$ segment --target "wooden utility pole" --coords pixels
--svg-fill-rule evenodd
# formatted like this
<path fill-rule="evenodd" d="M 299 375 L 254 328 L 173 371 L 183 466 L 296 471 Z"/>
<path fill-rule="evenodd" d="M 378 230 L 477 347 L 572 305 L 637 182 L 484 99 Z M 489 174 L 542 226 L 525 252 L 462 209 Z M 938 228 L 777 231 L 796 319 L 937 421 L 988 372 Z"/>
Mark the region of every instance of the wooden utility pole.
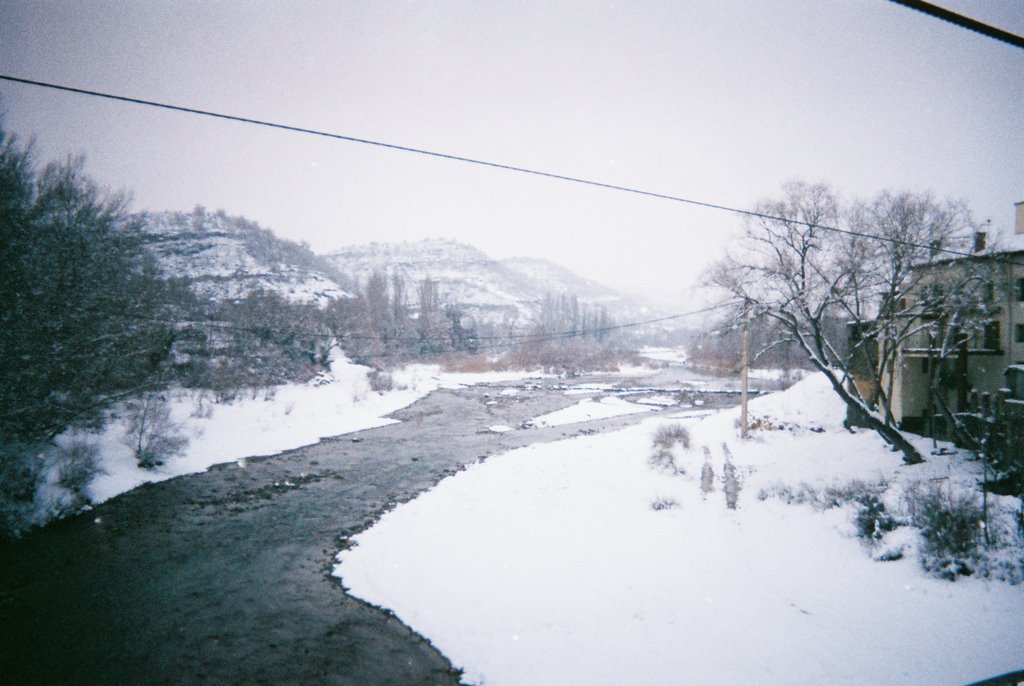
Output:
<path fill-rule="evenodd" d="M 742 339 L 741 382 L 741 438 L 745 439 L 748 435 L 748 392 L 749 386 L 748 381 L 749 359 L 749 308 L 745 308 L 744 313 L 744 321 Z"/>

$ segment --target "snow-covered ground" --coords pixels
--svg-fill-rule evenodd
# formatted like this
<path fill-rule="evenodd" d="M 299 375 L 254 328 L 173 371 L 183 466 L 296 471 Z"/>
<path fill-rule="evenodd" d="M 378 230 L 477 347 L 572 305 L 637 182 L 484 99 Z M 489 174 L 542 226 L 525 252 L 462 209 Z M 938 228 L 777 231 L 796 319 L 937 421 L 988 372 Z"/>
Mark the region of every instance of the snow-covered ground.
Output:
<path fill-rule="evenodd" d="M 687 356 L 684 348 L 670 347 L 655 347 L 649 346 L 641 349 L 639 354 L 645 357 L 654 360 L 680 364 L 684 364 L 687 360 Z"/>
<path fill-rule="evenodd" d="M 307 384 L 287 384 L 222 403 L 215 403 L 207 396 L 193 392 L 178 391 L 167 394 L 172 419 L 190 441 L 184 453 L 151 470 L 140 468 L 125 441 L 124 421 L 113 420 L 99 433 L 77 433 L 61 437 L 63 442 L 82 438 L 98 446 L 102 471 L 87 488 L 92 503 L 98 503 L 145 483 L 206 470 L 212 465 L 258 455 L 267 455 L 313 443 L 324 437 L 353 432 L 394 422 L 387 415 L 414 402 L 436 388 L 512 380 L 537 374 L 503 372 L 470 374 L 441 373 L 436 365 L 412 365 L 391 374 L 395 390 L 374 393 L 368 379 L 369 368 L 354 364 L 342 356 L 333 361 L 330 372 Z"/>
<path fill-rule="evenodd" d="M 951 583 L 924 575 L 918 562 L 918 530 L 900 527 L 873 549 L 855 535 L 852 506 L 821 510 L 772 497 L 784 485 L 821 490 L 859 480 L 889 482 L 893 492 L 935 482 L 949 488 L 971 488 L 978 468 L 956 456 L 931 456 L 926 464 L 908 468 L 871 432 L 848 433 L 840 427 L 843 410 L 820 376 L 812 376 L 785 392 L 752 401 L 751 412 L 762 428 L 747 442 L 737 439 L 737 410 L 679 420 L 690 428 L 691 447 L 674 453 L 683 475 L 650 467 L 653 432 L 671 420 L 653 419 L 622 431 L 527 447 L 480 462 L 387 514 L 340 555 L 335 572 L 354 595 L 391 609 L 463 670 L 468 683 L 507 686 L 647 684 L 960 684 L 1024 667 L 1024 586 L 969 577 Z M 722 485 L 727 449 L 740 479 L 739 509 L 727 509 Z M 705 446 L 715 475 L 714 490 L 705 494 L 700 485 Z M 903 550 L 901 560 L 875 561 L 882 550 Z"/>
<path fill-rule="evenodd" d="M 608 396 L 598 399 L 589 398 L 569 407 L 534 418 L 527 424 L 538 427 L 552 427 L 649 411 L 655 408 L 632 403 L 615 396 Z"/>

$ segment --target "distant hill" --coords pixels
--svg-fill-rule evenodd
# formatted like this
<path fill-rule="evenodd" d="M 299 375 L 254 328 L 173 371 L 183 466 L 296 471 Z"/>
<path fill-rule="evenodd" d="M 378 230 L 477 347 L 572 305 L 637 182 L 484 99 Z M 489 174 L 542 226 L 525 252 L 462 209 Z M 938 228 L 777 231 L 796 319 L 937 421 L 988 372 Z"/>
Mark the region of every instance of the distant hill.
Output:
<path fill-rule="evenodd" d="M 184 278 L 196 295 L 216 300 L 234 300 L 257 290 L 272 291 L 293 302 L 322 302 L 352 296 L 339 283 L 330 263 L 312 252 L 307 246 L 279 238 L 270 231 L 244 218 L 226 215 L 223 211 L 211 212 L 198 208 L 191 213 L 177 212 L 144 213 L 140 215 L 143 223 L 144 246 L 156 259 L 157 266 L 165 277 Z"/>
<path fill-rule="evenodd" d="M 441 302 L 460 305 L 468 316 L 487 323 L 526 326 L 535 320 L 546 295 L 575 295 L 581 304 L 604 307 L 614 319 L 634 315 L 644 309 L 643 305 L 629 301 L 608 288 L 578 276 L 569 270 L 545 260 L 529 258 L 494 260 L 472 246 L 448 240 L 430 240 L 389 244 L 373 243 L 349 247 L 324 256 L 336 270 L 363 281 L 376 270 L 399 274 L 405 279 L 407 291 L 414 299 L 416 285 L 428 278 L 436 282 Z"/>
<path fill-rule="evenodd" d="M 272 231 L 242 217 L 197 208 L 191 212 L 141 213 L 144 246 L 154 257 L 163 276 L 182 278 L 196 295 L 217 301 L 237 300 L 257 290 L 272 291 L 293 302 L 324 303 L 333 300 L 353 297 L 353 289 L 376 271 L 404 277 L 408 304 L 415 307 L 419 283 L 428 278 L 436 282 L 440 304 L 459 306 L 465 315 L 480 323 L 508 328 L 522 328 L 536 322 L 546 296 L 575 296 L 581 305 L 605 310 L 616 321 L 635 321 L 652 315 L 645 305 L 551 262 L 533 258 L 493 259 L 474 247 L 456 241 L 435 239 L 401 243 L 373 243 L 349 247 L 323 256 L 315 254 L 308 246 L 279 238 Z"/>

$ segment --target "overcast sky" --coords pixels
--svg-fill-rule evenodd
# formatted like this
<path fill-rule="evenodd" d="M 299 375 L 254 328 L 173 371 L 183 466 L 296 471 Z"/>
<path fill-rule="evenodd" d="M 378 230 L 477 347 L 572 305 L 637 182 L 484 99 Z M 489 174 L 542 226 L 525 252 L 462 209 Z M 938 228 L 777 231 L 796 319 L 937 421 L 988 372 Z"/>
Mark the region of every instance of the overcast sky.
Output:
<path fill-rule="evenodd" d="M 883 0 L 774 0 L 630 2 L 182 2 L 24 2 L 0 0 L 0 73 L 268 120 L 741 207 L 773 195 L 790 179 L 830 182 L 845 198 L 870 196 L 882 189 L 928 190 L 966 200 L 978 218 L 1010 231 L 1014 201 L 1024 200 L 1024 52 Z M 290 239 L 308 241 L 319 253 L 356 243 L 444 237 L 471 243 L 494 257 L 543 256 L 624 291 L 683 297 L 705 264 L 716 257 L 739 221 L 734 215 L 345 142 L 333 141 L 0 82 L 6 129 L 35 140 L 42 160 L 81 151 L 93 176 L 103 184 L 133 191 L 136 209 L 188 210 L 197 204 L 246 216 Z M 1024 35 L 1024 1 L 940 0 L 940 4 Z"/>

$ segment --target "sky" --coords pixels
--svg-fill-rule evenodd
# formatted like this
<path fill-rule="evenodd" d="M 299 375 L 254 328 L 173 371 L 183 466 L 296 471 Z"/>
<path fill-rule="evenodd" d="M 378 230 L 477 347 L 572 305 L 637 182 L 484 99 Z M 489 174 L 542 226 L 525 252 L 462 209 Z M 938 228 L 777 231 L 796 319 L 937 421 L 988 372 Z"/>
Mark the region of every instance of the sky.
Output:
<path fill-rule="evenodd" d="M 584 2 L 545 1 L 350 2 L 0 1 L 0 73 L 309 128 L 743 208 L 779 194 L 783 183 L 795 179 L 830 182 L 844 199 L 869 198 L 883 189 L 925 191 L 966 201 L 978 220 L 1012 231 L 1013 203 L 1024 199 L 1024 51 L 883 0 L 788 0 Z M 703 269 L 721 254 L 740 221 L 734 214 L 380 148 L 164 111 L 0 81 L 0 104 L 7 130 L 34 141 L 41 161 L 82 152 L 90 175 L 109 188 L 130 190 L 137 210 L 191 210 L 196 204 L 245 216 L 289 239 L 306 241 L 319 253 L 359 243 L 449 238 L 475 245 L 492 257 L 545 257 L 624 292 L 649 295 L 668 308 L 688 301 Z M 1024 35 L 1024 3 L 1019 0 L 941 0 L 944 6 Z"/>

